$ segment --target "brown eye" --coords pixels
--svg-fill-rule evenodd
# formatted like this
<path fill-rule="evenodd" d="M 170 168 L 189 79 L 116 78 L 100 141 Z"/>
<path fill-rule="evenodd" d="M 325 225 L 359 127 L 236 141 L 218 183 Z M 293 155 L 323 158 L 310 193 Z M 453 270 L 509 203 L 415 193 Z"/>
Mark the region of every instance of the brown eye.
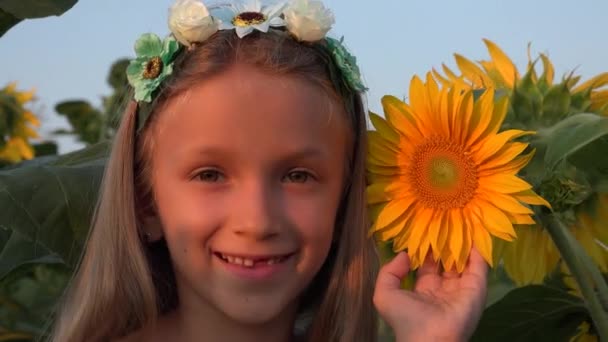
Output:
<path fill-rule="evenodd" d="M 208 170 L 203 170 L 196 175 L 195 179 L 202 182 L 208 182 L 213 183 L 221 181 L 223 179 L 223 175 L 217 170 L 210 169 Z"/>
<path fill-rule="evenodd" d="M 304 183 L 308 181 L 313 176 L 308 172 L 299 170 L 297 171 L 292 171 L 287 174 L 285 178 L 285 182 L 286 181 L 294 183 Z"/>

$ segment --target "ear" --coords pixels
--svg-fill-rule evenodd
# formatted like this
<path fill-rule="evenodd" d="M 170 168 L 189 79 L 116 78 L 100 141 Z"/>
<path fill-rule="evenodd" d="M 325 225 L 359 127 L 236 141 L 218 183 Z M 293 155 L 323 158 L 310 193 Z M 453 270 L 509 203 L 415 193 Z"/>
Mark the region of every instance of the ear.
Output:
<path fill-rule="evenodd" d="M 163 233 L 162 224 L 158 216 L 152 215 L 147 215 L 143 220 L 142 232 L 147 242 L 154 242 L 158 241 L 163 238 Z"/>

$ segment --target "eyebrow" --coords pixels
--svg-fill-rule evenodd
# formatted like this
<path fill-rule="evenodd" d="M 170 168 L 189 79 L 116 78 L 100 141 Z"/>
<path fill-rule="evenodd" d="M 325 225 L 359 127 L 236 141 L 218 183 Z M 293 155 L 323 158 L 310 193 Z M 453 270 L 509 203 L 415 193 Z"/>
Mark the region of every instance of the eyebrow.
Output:
<path fill-rule="evenodd" d="M 280 159 L 289 160 L 299 159 L 316 158 L 324 158 L 328 157 L 328 152 L 322 149 L 312 146 L 297 149 L 295 148 L 290 152 L 288 148 L 281 156 Z M 200 147 L 202 148 L 193 149 L 197 155 L 218 156 L 224 156 L 230 153 L 230 151 L 225 149 L 220 148 L 211 146 Z"/>

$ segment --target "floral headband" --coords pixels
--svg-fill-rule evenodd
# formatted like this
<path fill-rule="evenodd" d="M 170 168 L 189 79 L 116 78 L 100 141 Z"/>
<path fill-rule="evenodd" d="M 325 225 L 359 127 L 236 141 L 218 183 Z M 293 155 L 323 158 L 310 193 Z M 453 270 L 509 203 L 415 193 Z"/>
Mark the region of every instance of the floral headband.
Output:
<path fill-rule="evenodd" d="M 131 61 L 127 69 L 128 81 L 134 89 L 134 99 L 144 106 L 153 101 L 157 89 L 172 72 L 174 59 L 183 51 L 191 49 L 194 44 L 202 43 L 219 30 L 234 30 L 240 39 L 255 31 L 266 32 L 272 27 L 284 27 L 298 41 L 311 43 L 323 41 L 341 74 L 343 80 L 347 87 L 356 92 L 367 91 L 361 80 L 361 75 L 354 56 L 350 54 L 342 44 L 342 39 L 338 40 L 325 36 L 335 21 L 333 13 L 318 0 L 293 0 L 264 6 L 259 0 L 248 0 L 244 3 L 228 5 L 217 5 L 207 8 L 200 0 L 178 0 L 170 9 L 168 24 L 172 34 L 163 40 L 153 34 L 144 34 L 135 43 L 136 58 Z"/>

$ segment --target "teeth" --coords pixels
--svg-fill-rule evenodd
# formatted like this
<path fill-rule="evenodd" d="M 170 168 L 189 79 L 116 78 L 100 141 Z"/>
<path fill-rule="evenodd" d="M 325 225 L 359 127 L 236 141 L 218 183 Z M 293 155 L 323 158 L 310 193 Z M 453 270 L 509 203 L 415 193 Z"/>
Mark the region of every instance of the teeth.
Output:
<path fill-rule="evenodd" d="M 245 258 L 237 257 L 221 254 L 220 253 L 221 258 L 229 263 L 243 266 L 248 267 L 253 267 L 256 263 L 254 260 Z M 275 257 L 277 258 L 272 258 L 264 261 L 263 263 L 267 264 L 268 265 L 273 265 L 281 262 L 285 260 L 285 258 L 283 257 Z"/>

